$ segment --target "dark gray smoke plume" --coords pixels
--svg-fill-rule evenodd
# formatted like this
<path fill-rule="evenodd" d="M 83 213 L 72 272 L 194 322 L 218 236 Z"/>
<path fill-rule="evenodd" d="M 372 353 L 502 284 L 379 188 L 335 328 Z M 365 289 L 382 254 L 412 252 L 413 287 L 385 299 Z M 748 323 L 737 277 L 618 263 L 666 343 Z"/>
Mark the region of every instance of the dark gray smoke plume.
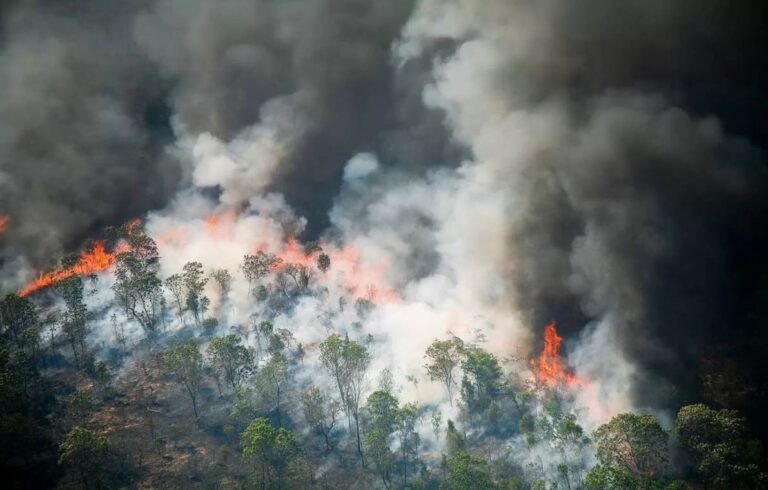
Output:
<path fill-rule="evenodd" d="M 12 259 L 22 256 L 36 266 L 108 225 L 166 207 L 179 190 L 198 184 L 230 205 L 271 192 L 280 193 L 297 214 L 308 218 L 307 236 L 324 235 L 339 240 L 359 235 L 396 258 L 391 275 L 404 287 L 438 274 L 460 283 L 457 289 L 491 309 L 519 314 L 535 339 L 546 322 L 556 319 L 582 369 L 593 377 L 609 376 L 610 366 L 589 365 L 582 351 L 615 350 L 633 369 L 627 371 L 636 403 L 659 406 L 690 397 L 698 390 L 698 361 L 714 341 L 749 339 L 761 318 L 768 273 L 762 254 L 767 246 L 765 145 L 768 109 L 760 52 L 765 43 L 765 6 L 719 0 L 575 0 L 401 0 L 384 2 L 371 0 L 146 0 L 125 2 L 19 1 L 0 7 L 0 214 L 11 214 L 8 232 L 0 238 L 7 274 L 17 270 Z"/>

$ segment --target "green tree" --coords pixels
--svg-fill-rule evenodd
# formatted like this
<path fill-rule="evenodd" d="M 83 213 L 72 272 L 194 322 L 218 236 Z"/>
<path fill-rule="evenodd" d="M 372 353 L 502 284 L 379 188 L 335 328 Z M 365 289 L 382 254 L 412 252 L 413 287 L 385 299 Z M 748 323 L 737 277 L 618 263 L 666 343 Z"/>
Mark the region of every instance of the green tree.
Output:
<path fill-rule="evenodd" d="M 301 451 L 293 433 L 283 428 L 275 429 L 266 418 L 256 418 L 248 426 L 242 434 L 241 441 L 244 456 L 252 461 L 256 465 L 255 474 L 260 488 L 273 488 L 282 489 L 283 481 L 288 465 L 299 456 Z"/>
<path fill-rule="evenodd" d="M 193 407 L 195 417 L 198 418 L 197 398 L 199 393 L 203 378 L 203 357 L 197 344 L 193 340 L 189 340 L 170 347 L 166 352 L 164 358 L 165 365 L 174 376 L 177 382 L 184 387 L 190 397 Z"/>
<path fill-rule="evenodd" d="M 415 463 L 418 455 L 418 451 L 420 443 L 420 437 L 415 428 L 422 416 L 422 411 L 418 405 L 414 403 L 408 403 L 399 409 L 397 415 L 396 432 L 399 442 L 399 451 L 401 459 L 402 473 L 401 471 L 403 488 L 407 486 L 408 482 L 409 471 L 415 470 Z"/>
<path fill-rule="evenodd" d="M 456 382 L 454 377 L 455 370 L 460 365 L 464 352 L 464 345 L 462 340 L 457 337 L 452 337 L 451 339 L 442 341 L 436 338 L 427 349 L 424 357 L 427 361 L 425 366 L 431 381 L 438 381 L 443 383 L 446 387 L 450 405 L 452 406 L 453 390 Z"/>
<path fill-rule="evenodd" d="M 56 288 L 61 294 L 66 306 L 66 310 L 61 317 L 61 326 L 62 330 L 70 344 L 76 365 L 80 366 L 80 361 L 84 358 L 86 349 L 86 339 L 88 332 L 87 327 L 89 316 L 83 297 L 83 286 L 82 279 L 77 276 L 72 276 L 57 283 Z"/>
<path fill-rule="evenodd" d="M 186 290 L 184 279 L 181 274 L 176 274 L 169 276 L 164 282 L 166 290 L 170 292 L 172 296 L 172 300 L 178 312 L 180 320 L 181 320 L 183 325 L 186 326 L 184 315 L 185 308 Z"/>
<path fill-rule="evenodd" d="M 259 394 L 274 410 L 276 415 L 278 427 L 282 426 L 282 404 L 285 400 L 286 392 L 289 385 L 288 364 L 284 356 L 279 353 L 275 353 L 270 358 L 268 362 L 261 368 L 256 377 L 256 387 Z"/>
<path fill-rule="evenodd" d="M 334 400 L 327 400 L 318 387 L 314 385 L 310 385 L 300 393 L 300 400 L 302 405 L 303 413 L 306 422 L 312 431 L 323 437 L 326 451 L 330 451 L 333 446 L 331 438 L 331 433 L 336 424 L 338 416 L 341 410 L 341 404 Z"/>
<path fill-rule="evenodd" d="M 362 465 L 365 466 L 365 462 L 360 431 L 360 404 L 367 370 L 370 360 L 370 356 L 365 346 L 347 338 L 343 338 L 337 334 L 332 334 L 320 344 L 320 360 L 335 381 L 339 390 L 340 398 L 343 402 L 347 412 L 349 424 L 351 430 L 353 418 L 358 452 Z"/>
<path fill-rule="evenodd" d="M 59 448 L 60 457 L 59 464 L 70 467 L 78 476 L 84 488 L 102 488 L 105 464 L 108 456 L 109 446 L 107 439 L 104 435 L 96 433 L 81 427 L 74 427 L 65 437 Z"/>
<path fill-rule="evenodd" d="M 137 321 L 147 334 L 151 337 L 155 335 L 162 308 L 162 281 L 158 278 L 159 264 L 159 256 L 156 244 L 144 231 L 134 224 L 129 224 L 122 227 L 121 235 L 127 241 L 128 250 L 118 253 L 116 257 L 116 281 L 113 287 L 118 304 L 122 306 L 128 316 Z"/>
<path fill-rule="evenodd" d="M 253 352 L 241 344 L 241 340 L 236 334 L 230 334 L 225 336 L 212 339 L 207 349 L 207 352 L 217 378 L 222 377 L 232 390 L 236 391 L 243 381 L 254 370 L 254 359 Z"/>
<path fill-rule="evenodd" d="M 447 420 L 446 435 L 446 449 L 450 457 L 462 451 L 466 450 L 467 445 L 465 437 L 457 430 L 453 421 L 449 419 Z"/>
<path fill-rule="evenodd" d="M 640 483 L 640 488 L 650 488 L 654 481 L 665 469 L 667 458 L 667 448 L 668 434 L 660 425 L 654 415 L 625 413 L 616 416 L 607 423 L 600 426 L 594 433 L 593 439 L 596 447 L 596 457 L 601 465 L 612 468 L 618 468 L 625 471 Z"/>
<path fill-rule="evenodd" d="M 21 336 L 23 332 L 36 326 L 38 322 L 36 309 L 29 299 L 25 297 L 21 297 L 14 294 L 7 294 L 0 302 L 0 324 L 3 334 L 10 335 L 17 347 L 21 348 Z"/>
<path fill-rule="evenodd" d="M 278 258 L 271 254 L 266 254 L 263 250 L 254 255 L 245 255 L 240 268 L 249 283 L 249 291 L 252 292 L 254 287 L 260 280 L 268 275 L 279 266 L 282 261 Z"/>
<path fill-rule="evenodd" d="M 222 298 L 226 298 L 228 295 L 231 288 L 232 277 L 229 271 L 225 269 L 214 269 L 210 274 L 211 278 L 214 280 L 218 287 L 221 294 Z"/>
<path fill-rule="evenodd" d="M 588 490 L 634 490 L 640 487 L 641 483 L 630 472 L 623 468 L 611 466 L 597 465 L 589 470 L 584 479 L 584 487 Z"/>
<path fill-rule="evenodd" d="M 366 433 L 364 439 L 365 451 L 380 477 L 385 487 L 389 488 L 392 483 L 392 475 L 395 470 L 395 457 L 390 448 L 392 437 L 397 427 L 398 419 L 398 401 L 388 389 L 379 389 L 368 396 L 364 410 L 366 425 Z"/>
<path fill-rule="evenodd" d="M 447 459 L 446 463 L 447 469 L 447 475 L 441 487 L 447 490 L 458 490 L 493 489 L 497 487 L 491 478 L 487 463 L 484 459 L 475 456 L 466 451 L 461 451 Z"/>
<path fill-rule="evenodd" d="M 745 420 L 734 410 L 713 410 L 702 404 L 683 406 L 678 413 L 675 428 L 680 444 L 691 456 L 698 480 L 707 488 L 725 489 L 738 488 L 757 488 L 766 483 L 765 475 L 761 473 L 759 466 L 760 458 L 759 442 L 748 440 Z"/>
<path fill-rule="evenodd" d="M 502 389 L 501 384 L 502 370 L 495 356 L 480 348 L 475 347 L 464 351 L 464 358 L 461 363 L 461 367 L 464 373 L 461 386 L 462 399 L 470 413 L 483 413 L 501 393 Z"/>
<path fill-rule="evenodd" d="M 208 299 L 203 296 L 203 290 L 208 280 L 205 276 L 202 264 L 196 261 L 186 263 L 183 267 L 182 275 L 184 282 L 186 293 L 185 305 L 192 312 L 195 323 L 198 327 L 201 326 L 203 311 Z"/>

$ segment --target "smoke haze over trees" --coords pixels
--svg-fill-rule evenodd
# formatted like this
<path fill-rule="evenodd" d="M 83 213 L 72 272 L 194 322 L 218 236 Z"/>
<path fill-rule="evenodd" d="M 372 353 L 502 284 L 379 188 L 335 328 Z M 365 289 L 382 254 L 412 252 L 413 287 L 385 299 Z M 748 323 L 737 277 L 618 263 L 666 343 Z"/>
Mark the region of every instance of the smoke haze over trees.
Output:
<path fill-rule="evenodd" d="M 630 0 L 390 0 L 131 0 L 119 2 L 16 0 L 0 4 L 0 305 L 3 435 L 26 433 L 28 462 L 7 457 L 2 470 L 26 486 L 168 484 L 180 469 L 159 471 L 164 451 L 176 454 L 184 431 L 188 447 L 214 448 L 232 475 L 214 475 L 212 459 L 192 458 L 212 482 L 245 482 L 265 488 L 361 485 L 462 488 L 474 481 L 516 488 L 627 488 L 684 482 L 723 488 L 765 484 L 766 380 L 768 250 L 768 78 L 762 64 L 767 8 L 757 2 Z M 112 430 L 114 409 L 135 422 L 158 449 L 156 460 L 129 445 L 137 434 Z M 615 440 L 624 437 L 644 452 L 643 461 L 623 459 Z M 103 464 L 97 473 L 84 462 L 90 453 Z"/>

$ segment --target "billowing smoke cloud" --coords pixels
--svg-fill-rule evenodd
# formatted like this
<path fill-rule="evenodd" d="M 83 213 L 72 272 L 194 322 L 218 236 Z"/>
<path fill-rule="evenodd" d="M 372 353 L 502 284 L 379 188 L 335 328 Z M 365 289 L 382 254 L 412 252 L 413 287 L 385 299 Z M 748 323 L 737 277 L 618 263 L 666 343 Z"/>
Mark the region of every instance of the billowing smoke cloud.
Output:
<path fill-rule="evenodd" d="M 3 9 L 0 51 L 0 111 L 3 115 L 0 123 L 0 213 L 10 215 L 9 232 L 4 237 L 3 256 L 7 259 L 22 253 L 38 266 L 105 225 L 123 220 L 162 205 L 175 190 L 178 173 L 176 164 L 163 158 L 162 146 L 168 142 L 167 124 L 161 115 L 167 111 L 162 88 L 139 54 L 130 36 L 130 15 L 136 2 L 123 2 L 107 11 L 94 5 L 74 2 L 18 2 Z"/>
<path fill-rule="evenodd" d="M 290 317 L 274 319 L 277 325 L 292 325 L 299 340 L 311 346 L 324 336 L 323 317 L 337 330 L 359 323 L 352 335 L 377 337 L 376 368 L 392 367 L 408 374 L 419 371 L 425 346 L 434 338 L 452 333 L 481 342 L 498 354 L 529 355 L 545 323 L 555 319 L 566 337 L 574 369 L 591 383 L 582 395 L 596 422 L 630 406 L 664 407 L 696 390 L 696 358 L 707 343 L 747 324 L 754 289 L 765 283 L 765 266 L 755 265 L 766 242 L 765 164 L 760 149 L 765 113 L 764 75 L 751 70 L 762 35 L 756 10 L 717 0 L 701 2 L 520 0 L 437 0 L 381 2 L 358 0 L 275 1 L 149 0 L 108 8 L 26 1 L 4 11 L 0 106 L 0 213 L 12 215 L 3 238 L 6 258 L 24 255 L 34 263 L 103 225 L 147 213 L 147 229 L 161 246 L 163 274 L 177 272 L 188 259 L 235 271 L 242 255 L 263 248 L 278 253 L 289 235 L 320 237 L 344 274 L 331 278 L 327 297 L 301 300 Z M 210 283 L 208 293 L 228 324 L 244 324 L 265 313 L 250 303 L 246 284 L 238 278 L 227 305 Z M 371 298 L 394 289 L 398 301 L 385 301 L 370 315 L 359 319 L 336 303 L 342 292 L 364 297 L 372 282 Z M 434 402 L 442 395 L 433 387 L 409 394 Z"/>

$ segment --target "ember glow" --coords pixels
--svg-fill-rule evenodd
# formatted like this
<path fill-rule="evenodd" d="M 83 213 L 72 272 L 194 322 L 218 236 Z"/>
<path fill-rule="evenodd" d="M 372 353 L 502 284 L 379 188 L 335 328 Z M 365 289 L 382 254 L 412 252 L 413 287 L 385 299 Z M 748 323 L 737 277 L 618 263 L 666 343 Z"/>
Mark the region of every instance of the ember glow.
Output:
<path fill-rule="evenodd" d="M 90 274 L 104 270 L 114 263 L 117 255 L 125 250 L 126 246 L 122 245 L 118 246 L 113 252 L 108 252 L 105 247 L 103 242 L 98 241 L 88 250 L 81 252 L 79 259 L 75 264 L 69 267 L 64 267 L 56 268 L 44 274 L 40 274 L 37 278 L 25 285 L 19 292 L 19 296 L 26 296 L 40 289 L 45 288 L 70 277 L 77 275 L 85 275 Z"/>
<path fill-rule="evenodd" d="M 563 338 L 558 335 L 554 322 L 552 322 L 545 327 L 544 336 L 544 349 L 536 360 L 531 361 L 531 363 L 537 382 L 543 385 L 554 387 L 563 385 L 570 386 L 581 384 L 575 375 L 567 370 L 565 364 L 560 356 L 559 351 Z"/>
<path fill-rule="evenodd" d="M 0 215 L 0 234 L 4 233 L 7 227 L 7 223 L 11 220 L 9 215 Z"/>

